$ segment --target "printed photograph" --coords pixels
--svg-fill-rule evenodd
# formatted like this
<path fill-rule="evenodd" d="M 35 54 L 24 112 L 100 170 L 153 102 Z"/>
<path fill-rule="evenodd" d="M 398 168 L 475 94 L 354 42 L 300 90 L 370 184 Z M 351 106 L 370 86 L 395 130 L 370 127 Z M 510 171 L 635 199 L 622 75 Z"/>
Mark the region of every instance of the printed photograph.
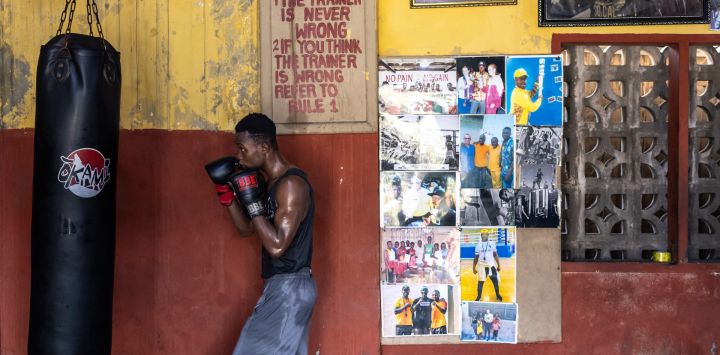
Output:
<path fill-rule="evenodd" d="M 380 193 L 381 227 L 417 227 L 440 226 L 457 226 L 455 197 L 457 192 L 456 178 L 456 172 L 381 172 L 381 179 Z"/>
<path fill-rule="evenodd" d="M 476 227 L 483 226 L 514 226 L 515 201 L 513 189 L 461 189 L 460 194 L 460 201 L 458 205 L 460 225 Z"/>
<path fill-rule="evenodd" d="M 438 284 L 417 285 L 411 284 L 396 284 L 394 285 L 381 285 L 382 319 L 382 329 L 384 337 L 404 336 L 430 336 L 452 334 L 459 334 L 458 302 L 457 287 L 452 285 Z"/>
<path fill-rule="evenodd" d="M 514 228 L 463 228 L 461 241 L 460 258 L 461 300 L 466 301 L 493 302 L 516 302 L 516 241 Z"/>
<path fill-rule="evenodd" d="M 460 134 L 462 141 L 460 148 L 460 175 L 462 188 L 498 189 L 503 188 L 513 188 L 514 178 L 514 147 L 513 136 L 515 132 L 514 118 L 510 115 L 460 115 Z"/>
<path fill-rule="evenodd" d="M 528 125 L 539 126 L 561 126 L 562 122 L 563 108 L 562 98 L 563 98 L 562 86 L 563 68 L 560 56 L 550 55 L 542 56 L 515 56 L 507 57 L 506 65 L 508 74 L 507 87 L 506 104 L 508 108 L 508 113 L 514 115 L 518 126 Z"/>
<path fill-rule="evenodd" d="M 469 341 L 495 343 L 517 343 L 517 303 L 511 303 L 462 302 L 461 309 L 462 326 L 461 335 L 461 341 Z"/>
<path fill-rule="evenodd" d="M 540 0 L 540 26 L 603 25 L 671 24 L 686 23 L 707 23 L 707 2 L 699 0 L 657 0 L 653 1 L 639 0 Z"/>
<path fill-rule="evenodd" d="M 458 229 L 453 227 L 436 227 L 432 228 L 385 229 L 381 232 L 381 282 L 388 284 L 402 283 L 407 284 L 456 284 L 459 280 L 459 273 L 460 233 Z"/>
<path fill-rule="evenodd" d="M 517 4 L 517 0 L 411 0 L 411 8 L 420 8 L 443 7 L 475 6 L 496 5 L 510 5 Z"/>
<path fill-rule="evenodd" d="M 456 59 L 457 88 L 458 102 L 457 106 L 458 114 L 506 114 L 505 99 L 505 56 L 497 56 L 495 57 L 460 57 Z"/>
<path fill-rule="evenodd" d="M 394 115 L 418 114 L 423 115 L 449 115 L 457 114 L 457 99 L 456 78 L 454 74 L 455 58 L 380 58 L 379 63 L 379 113 Z"/>
<path fill-rule="evenodd" d="M 557 165 L 560 155 L 562 139 L 562 127 L 549 127 L 519 126 L 516 133 L 517 141 L 516 159 L 518 164 L 522 166 L 532 164 L 548 164 Z"/>
<path fill-rule="evenodd" d="M 556 189 L 556 174 L 557 166 L 549 164 L 529 164 L 527 165 L 518 165 L 516 168 L 519 176 L 518 187 L 522 189 L 528 188 L 533 189 Z"/>
<path fill-rule="evenodd" d="M 532 228 L 558 228 L 560 221 L 559 198 L 559 190 L 553 189 L 541 189 L 539 190 L 527 189 L 516 190 L 515 217 L 515 222 L 517 227 Z"/>
<path fill-rule="evenodd" d="M 443 115 L 432 116 L 428 115 L 421 116 L 415 115 L 396 116 L 388 115 L 381 115 L 380 121 L 381 147 L 381 169 L 385 171 L 394 170 L 457 170 L 459 162 L 458 146 L 460 142 L 459 133 L 459 120 L 457 116 Z"/>

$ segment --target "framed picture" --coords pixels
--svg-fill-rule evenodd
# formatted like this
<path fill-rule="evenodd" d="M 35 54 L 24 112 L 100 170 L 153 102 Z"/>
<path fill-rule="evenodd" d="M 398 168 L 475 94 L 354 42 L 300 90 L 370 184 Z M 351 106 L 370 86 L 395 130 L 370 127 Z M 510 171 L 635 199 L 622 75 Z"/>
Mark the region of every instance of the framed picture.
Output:
<path fill-rule="evenodd" d="M 558 26 L 596 26 L 619 25 L 709 23 L 709 0 L 658 0 L 654 1 L 638 0 L 539 0 L 539 26 L 543 27 Z"/>
<path fill-rule="evenodd" d="M 446 7 L 478 6 L 489 5 L 513 5 L 517 4 L 517 0 L 446 0 L 410 0 L 411 8 L 423 8 Z"/>

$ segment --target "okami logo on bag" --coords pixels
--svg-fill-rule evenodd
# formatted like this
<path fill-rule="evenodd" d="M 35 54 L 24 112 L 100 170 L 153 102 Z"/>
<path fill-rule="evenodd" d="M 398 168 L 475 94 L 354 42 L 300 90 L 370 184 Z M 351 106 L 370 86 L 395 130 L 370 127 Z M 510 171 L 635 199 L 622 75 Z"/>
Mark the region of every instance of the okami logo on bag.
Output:
<path fill-rule="evenodd" d="M 90 198 L 95 196 L 100 193 L 110 178 L 109 165 L 110 167 L 110 159 L 106 159 L 100 151 L 90 148 L 81 148 L 70 153 L 67 157 L 61 156 L 62 165 L 58 174 L 58 181 L 64 184 L 64 187 L 77 196 L 84 198 Z"/>

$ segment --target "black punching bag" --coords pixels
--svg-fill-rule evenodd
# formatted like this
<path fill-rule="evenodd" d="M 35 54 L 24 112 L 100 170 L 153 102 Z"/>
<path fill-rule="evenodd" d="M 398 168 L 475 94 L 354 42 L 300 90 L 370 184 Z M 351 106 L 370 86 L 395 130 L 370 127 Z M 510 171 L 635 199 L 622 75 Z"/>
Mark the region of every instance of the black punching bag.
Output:
<path fill-rule="evenodd" d="M 57 35 L 41 48 L 37 71 L 32 216 L 31 266 L 31 298 L 28 353 L 54 355 L 111 354 L 113 281 L 114 269 L 117 162 L 121 79 L 119 53 L 103 38 L 71 33 Z"/>

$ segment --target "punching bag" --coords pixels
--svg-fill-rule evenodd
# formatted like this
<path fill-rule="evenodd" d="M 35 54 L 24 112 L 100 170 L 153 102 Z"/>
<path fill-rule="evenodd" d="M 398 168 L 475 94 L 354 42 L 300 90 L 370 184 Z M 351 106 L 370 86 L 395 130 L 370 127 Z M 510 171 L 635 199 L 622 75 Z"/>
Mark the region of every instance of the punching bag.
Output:
<path fill-rule="evenodd" d="M 114 269 L 117 162 L 121 79 L 119 54 L 103 37 L 94 0 L 92 6 L 100 38 L 93 36 L 90 0 L 87 5 L 91 36 L 69 33 L 76 0 L 67 0 L 58 34 L 41 48 L 37 69 L 31 252 L 31 295 L 28 354 L 58 355 L 111 354 L 113 281 Z M 68 7 L 70 11 L 66 32 L 61 34 Z"/>

